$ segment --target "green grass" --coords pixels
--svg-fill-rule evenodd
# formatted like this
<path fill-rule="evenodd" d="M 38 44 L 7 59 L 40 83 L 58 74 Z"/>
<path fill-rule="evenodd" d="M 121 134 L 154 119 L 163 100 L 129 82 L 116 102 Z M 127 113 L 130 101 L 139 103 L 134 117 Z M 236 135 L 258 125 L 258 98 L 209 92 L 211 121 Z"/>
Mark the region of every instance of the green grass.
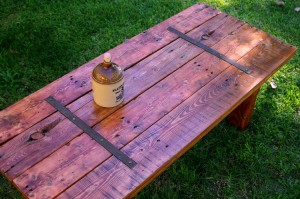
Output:
<path fill-rule="evenodd" d="M 250 127 L 242 133 L 223 122 L 139 194 L 137 198 L 295 198 L 300 197 L 300 71 L 300 58 L 298 54 L 272 78 L 278 86 L 275 90 L 267 84 L 263 85 L 256 104 L 255 111 Z M 0 110 L 12 104 L 68 72 L 146 29 L 164 20 L 197 2 L 190 0 L 150 0 L 144 1 L 140 0 L 124 1 L 120 0 L 102 1 L 44 1 L 30 0 L 26 1 L 0 0 Z M 203 0 L 207 4 L 219 9 L 247 22 L 267 32 L 284 41 L 300 47 L 300 13 L 295 12 L 294 8 L 300 4 L 297 0 L 286 1 L 286 5 L 282 7 L 276 6 L 272 0 Z M 0 181 L 0 198 L 21 198 L 20 194 L 1 176 Z"/>

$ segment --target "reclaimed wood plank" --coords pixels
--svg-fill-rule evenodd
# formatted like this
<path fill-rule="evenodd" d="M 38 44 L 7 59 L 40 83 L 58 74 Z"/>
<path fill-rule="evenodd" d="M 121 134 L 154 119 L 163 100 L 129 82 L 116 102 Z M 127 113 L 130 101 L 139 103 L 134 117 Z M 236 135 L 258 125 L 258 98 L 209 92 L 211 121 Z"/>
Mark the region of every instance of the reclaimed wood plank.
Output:
<path fill-rule="evenodd" d="M 11 139 L 17 135 L 23 132 L 38 122 L 55 112 L 55 109 L 43 100 L 50 95 L 51 95 L 66 105 L 83 95 L 91 90 L 91 83 L 90 78 L 93 68 L 102 61 L 103 57 L 102 54 L 94 59 L 69 73 L 16 103 L 5 109 L 0 112 L 0 144 L 5 142 Z M 156 51 L 177 38 L 173 35 L 167 32 L 166 29 L 169 26 L 174 26 L 180 30 L 185 32 L 198 26 L 213 17 L 219 14 L 220 12 L 203 4 L 199 3 L 170 18 L 134 37 L 128 40 L 122 44 L 109 51 L 114 57 L 114 61 L 118 63 L 124 70 Z"/>
<path fill-rule="evenodd" d="M 43 137 L 60 122 L 66 118 L 61 114 L 58 112 L 56 112 L 51 115 L 33 126 L 20 135 L 16 136 L 16 137 L 0 147 L 0 165 L 4 164 L 5 160 L 16 153 L 21 153 L 32 143 L 30 142 L 35 140 L 36 139 L 32 139 L 31 136 L 37 133 L 41 134 L 37 140 L 42 138 Z M 67 106 L 68 109 L 73 112 L 77 111 L 79 109 L 86 104 L 92 101 L 93 99 L 92 92 L 89 92 L 89 93 L 83 96 L 76 101 L 76 104 L 72 103 Z M 0 170 L 4 172 L 5 170 L 0 169 Z M 17 159 L 14 161 L 18 161 Z M 13 166 L 13 163 L 12 165 L 9 166 Z M 14 146 L 13 148 L 11 147 Z"/>
<path fill-rule="evenodd" d="M 125 83 L 125 99 L 123 104 L 117 107 L 109 109 L 100 107 L 95 105 L 94 102 L 90 102 L 74 113 L 89 125 L 92 126 L 118 109 L 118 108 L 127 103 L 156 83 L 180 67 L 185 63 L 202 52 L 204 51 L 180 39 L 163 48 L 124 72 L 126 80 Z M 8 178 L 12 179 L 56 150 L 64 144 L 82 133 L 80 129 L 67 120 L 63 120 L 55 127 L 48 132 L 45 138 L 28 143 L 20 142 L 15 149 L 13 153 L 9 151 L 10 155 L 0 163 L 0 167 Z M 205 23 L 195 29 L 189 33 L 192 36 L 202 35 L 208 31 L 216 29 L 216 33 L 208 40 L 204 42 L 208 45 L 213 45 L 233 31 L 244 23 L 224 14 L 221 14 L 210 20 L 213 23 Z M 20 145 L 26 145 L 25 150 L 19 151 Z M 0 153 L 4 158 L 6 151 L 1 151 L 0 147 Z M 30 136 L 32 132 L 28 131 L 25 135 Z M 224 24 L 230 25 L 231 29 L 228 29 Z M 6 144 L 9 149 L 10 142 Z M 187 53 L 184 57 L 182 52 Z M 67 130 L 65 126 L 69 127 Z"/>
<path fill-rule="evenodd" d="M 214 56 L 207 53 L 203 53 L 150 89 L 130 103 L 101 122 L 101 124 L 95 126 L 95 129 L 101 131 L 112 143 L 118 147 L 123 146 L 150 126 L 157 120 L 162 117 L 216 76 L 227 67 L 229 67 L 228 63 L 218 60 Z M 26 172 L 16 179 L 17 185 L 25 188 L 30 197 L 41 197 L 44 195 L 52 197 L 66 188 L 67 182 L 70 185 L 94 167 L 111 155 L 105 151 L 92 140 L 83 134 L 71 142 L 70 146 L 66 146 L 35 166 L 26 171 Z M 244 55 L 259 43 L 265 34 L 249 26 L 244 26 L 214 46 L 221 52 L 226 53 L 233 59 L 238 59 Z M 31 180 L 33 175 L 39 174 L 39 178 Z M 64 156 L 72 151 L 72 156 Z M 225 22 L 224 27 L 229 26 Z M 220 28 L 219 32 L 225 32 Z M 79 151 L 77 145 L 81 146 Z M 186 77 L 190 79 L 186 82 Z M 251 41 L 249 35 L 252 35 Z M 121 118 L 117 121 L 115 118 Z M 227 28 L 229 32 L 232 31 Z"/>
<path fill-rule="evenodd" d="M 118 193 L 118 195 L 113 195 L 114 198 L 132 197 L 171 164 L 196 143 L 233 110 L 258 89 L 264 81 L 280 68 L 295 53 L 296 48 L 286 45 L 281 44 L 275 38 L 267 38 L 272 45 L 273 56 L 268 56 L 266 61 L 264 56 L 258 56 L 264 53 L 263 43 L 254 49 L 239 61 L 239 63 L 246 65 L 255 71 L 249 76 L 232 66 L 228 68 L 191 97 L 168 114 L 123 148 L 123 151 L 136 161 L 139 164 L 131 170 L 118 161 L 114 156 L 110 158 L 67 190 L 62 193 L 58 198 L 90 198 L 90 196 L 96 198 L 104 193 Z M 257 65 L 247 65 L 254 59 Z M 263 65 L 267 62 L 268 66 Z M 117 183 L 114 179 L 118 179 Z M 132 180 L 128 183 L 131 178 Z"/>

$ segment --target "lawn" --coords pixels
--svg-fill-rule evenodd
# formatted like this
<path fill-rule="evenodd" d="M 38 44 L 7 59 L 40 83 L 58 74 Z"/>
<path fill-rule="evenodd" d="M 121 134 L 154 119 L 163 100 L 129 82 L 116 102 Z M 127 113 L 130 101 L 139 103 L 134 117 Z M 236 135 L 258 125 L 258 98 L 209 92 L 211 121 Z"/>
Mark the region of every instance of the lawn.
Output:
<path fill-rule="evenodd" d="M 300 58 L 298 54 L 272 78 L 278 87 L 274 89 L 267 83 L 263 85 L 258 97 L 253 118 L 250 126 L 245 132 L 239 132 L 224 121 L 194 147 L 140 193 L 136 198 L 300 198 Z M 0 110 L 5 108 L 63 75 L 139 33 L 179 12 L 197 2 L 192 0 L 127 0 L 94 1 L 90 0 L 76 1 L 0 0 Z M 272 0 L 202 0 L 207 4 L 247 22 L 294 46 L 300 46 L 300 12 L 296 12 L 295 8 L 300 5 L 298 0 L 286 1 L 284 6 L 279 6 Z M 0 177 L 0 198 L 22 198 L 19 192 L 4 177 Z"/>

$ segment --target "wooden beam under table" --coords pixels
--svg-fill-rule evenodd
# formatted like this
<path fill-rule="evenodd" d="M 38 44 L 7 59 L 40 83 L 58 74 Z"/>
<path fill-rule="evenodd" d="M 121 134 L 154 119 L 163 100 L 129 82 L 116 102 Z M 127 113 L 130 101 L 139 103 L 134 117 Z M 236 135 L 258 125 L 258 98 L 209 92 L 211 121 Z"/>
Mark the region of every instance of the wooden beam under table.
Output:
<path fill-rule="evenodd" d="M 236 126 L 239 130 L 243 131 L 249 126 L 254 110 L 256 99 L 260 89 L 255 90 L 253 93 L 233 111 L 232 112 L 228 117 L 228 122 L 231 124 Z"/>

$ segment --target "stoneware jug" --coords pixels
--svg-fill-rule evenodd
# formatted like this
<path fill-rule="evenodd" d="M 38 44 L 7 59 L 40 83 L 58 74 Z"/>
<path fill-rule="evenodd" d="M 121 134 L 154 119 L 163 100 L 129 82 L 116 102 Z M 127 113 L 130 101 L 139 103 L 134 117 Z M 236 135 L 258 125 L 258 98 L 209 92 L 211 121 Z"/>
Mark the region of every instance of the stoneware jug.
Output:
<path fill-rule="evenodd" d="M 92 81 L 93 97 L 96 104 L 103 107 L 113 107 L 118 105 L 123 102 L 124 90 L 124 78 L 122 70 L 119 66 L 111 61 L 111 57 L 110 53 L 105 53 L 104 56 L 104 61 L 95 67 L 92 73 Z"/>

